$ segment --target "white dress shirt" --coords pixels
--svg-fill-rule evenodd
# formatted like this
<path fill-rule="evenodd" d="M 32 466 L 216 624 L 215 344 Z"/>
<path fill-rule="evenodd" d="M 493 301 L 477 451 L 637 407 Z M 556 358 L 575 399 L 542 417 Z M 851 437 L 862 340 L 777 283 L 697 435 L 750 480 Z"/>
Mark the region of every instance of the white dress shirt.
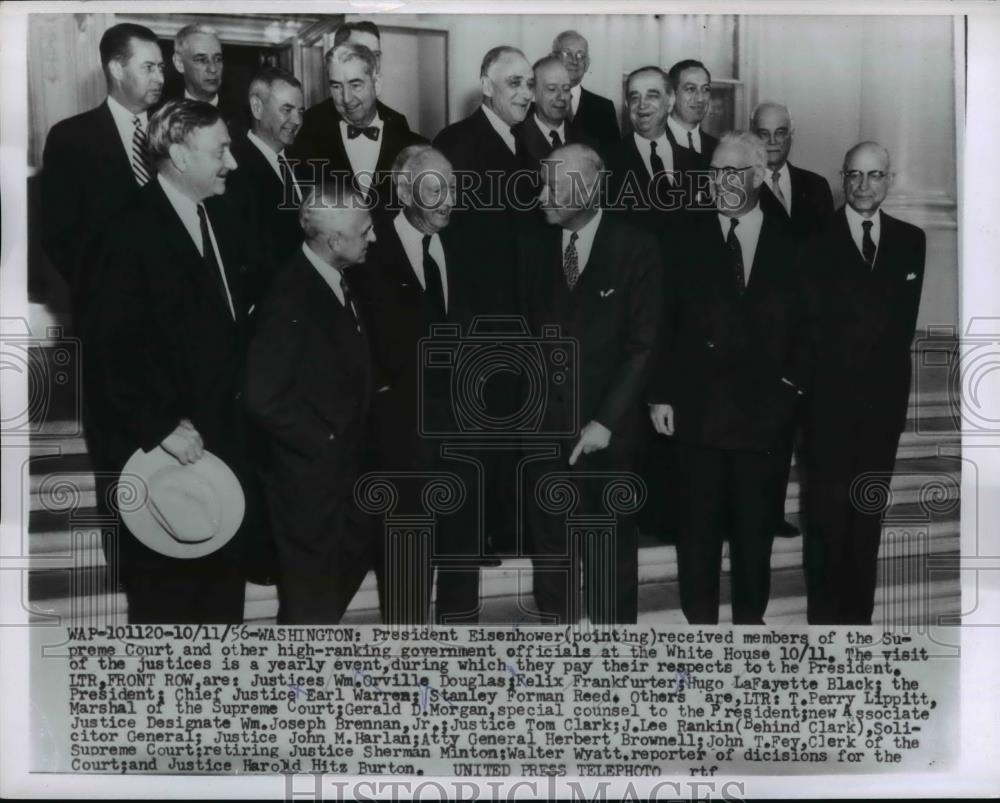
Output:
<path fill-rule="evenodd" d="M 130 111 L 109 95 L 107 99 L 107 104 L 112 115 L 121 139 L 128 161 L 132 165 L 133 141 L 135 128 L 133 120 L 138 117 L 140 121 L 142 130 L 147 131 L 148 116 L 146 110 L 137 114 Z"/>
<path fill-rule="evenodd" d="M 575 117 L 579 107 L 582 95 L 582 84 L 578 84 L 575 86 L 571 87 L 570 91 L 571 99 L 571 116 Z"/>
<path fill-rule="evenodd" d="M 873 224 L 870 231 L 870 236 L 876 247 L 876 260 L 880 241 L 881 219 L 881 214 L 879 210 L 870 218 L 866 218 L 852 208 L 849 204 L 845 204 L 845 208 L 846 216 L 852 238 L 859 252 L 863 257 L 863 237 L 864 231 L 862 225 L 863 221 L 870 220 Z"/>
<path fill-rule="evenodd" d="M 423 267 L 423 247 L 422 242 L 425 235 L 413 226 L 402 211 L 394 218 L 394 226 L 410 264 L 422 288 L 426 291 L 426 280 Z M 448 309 L 448 283 L 446 262 L 442 243 L 439 235 L 435 233 L 431 237 L 429 245 L 429 254 L 439 266 L 446 313 Z"/>
<path fill-rule="evenodd" d="M 697 153 L 702 153 L 702 144 L 700 130 L 700 126 L 697 126 L 693 129 L 688 129 L 676 121 L 672 115 L 667 118 L 668 125 L 675 139 L 680 146 L 686 148 L 688 147 L 688 133 L 691 132 L 694 149 Z"/>
<path fill-rule="evenodd" d="M 247 134 L 248 140 L 257 147 L 284 185 L 284 177 L 278 160 L 280 156 L 284 154 L 284 149 L 276 152 L 253 132 L 249 131 Z M 296 189 L 297 196 L 300 200 L 303 196 L 297 181 L 292 172 L 292 181 Z"/>
<path fill-rule="evenodd" d="M 348 138 L 348 122 L 342 119 L 339 124 L 343 144 L 352 170 L 357 179 L 360 189 L 367 196 L 374 181 L 374 175 L 378 160 L 384 132 L 384 124 L 377 112 L 372 121 L 365 127 L 374 126 L 379 130 L 379 138 L 373 141 L 363 134 L 352 139 Z"/>
<path fill-rule="evenodd" d="M 554 131 L 558 134 L 560 140 L 563 145 L 567 144 L 564 121 L 556 129 L 543 122 L 536 113 L 533 117 L 536 124 L 544 139 L 551 144 L 551 132 Z"/>
<path fill-rule="evenodd" d="M 210 100 L 201 102 L 208 102 L 209 104 L 217 107 L 219 104 L 219 94 L 218 93 Z M 185 88 L 184 98 L 190 100 L 201 100 L 195 97 Z"/>
<path fill-rule="evenodd" d="M 302 246 L 303 253 L 334 293 L 341 305 L 346 308 L 346 304 L 341 284 L 342 274 L 338 269 L 330 265 L 323 260 L 304 242 Z"/>
<path fill-rule="evenodd" d="M 578 236 L 575 245 L 578 256 L 578 267 L 579 275 L 582 275 L 590 256 L 594 239 L 603 215 L 603 210 L 599 208 L 596 215 L 584 226 L 576 232 Z M 573 232 L 567 229 L 562 229 L 562 252 L 564 256 Z"/>
<path fill-rule="evenodd" d="M 778 184 L 779 188 L 784 198 L 784 207 L 787 213 L 791 215 L 792 194 L 791 189 L 790 171 L 786 160 L 779 169 Z M 773 170 L 767 167 L 766 178 L 766 184 L 773 194 Z"/>
<path fill-rule="evenodd" d="M 500 136 L 511 152 L 516 154 L 516 146 L 515 139 L 510 127 L 484 103 L 481 107 L 486 117 L 492 126 Z"/>
<path fill-rule="evenodd" d="M 752 210 L 738 218 L 739 222 L 735 230 L 737 239 L 740 243 L 744 270 L 745 285 L 749 284 L 752 267 L 763 221 L 763 214 L 758 203 Z M 728 238 L 731 226 L 730 217 L 719 213 L 718 217 L 724 239 Z"/>
<path fill-rule="evenodd" d="M 663 162 L 664 168 L 668 174 L 672 174 L 674 169 L 672 155 L 672 148 L 665 133 L 661 134 L 656 140 L 650 140 L 643 137 L 636 132 L 633 132 L 635 143 L 649 176 L 652 177 L 653 173 L 651 162 L 651 142 L 656 142 L 657 154 Z M 670 183 L 674 183 L 672 175 L 669 175 Z"/>
<path fill-rule="evenodd" d="M 189 234 L 199 253 L 203 259 L 205 254 L 198 209 L 200 205 L 185 195 L 160 173 L 157 178 L 166 196 Z M 206 212 L 206 217 L 210 239 L 225 290 L 228 304 L 232 315 L 235 320 L 235 312 L 230 289 L 226 278 L 224 265 L 211 221 L 210 217 Z"/>

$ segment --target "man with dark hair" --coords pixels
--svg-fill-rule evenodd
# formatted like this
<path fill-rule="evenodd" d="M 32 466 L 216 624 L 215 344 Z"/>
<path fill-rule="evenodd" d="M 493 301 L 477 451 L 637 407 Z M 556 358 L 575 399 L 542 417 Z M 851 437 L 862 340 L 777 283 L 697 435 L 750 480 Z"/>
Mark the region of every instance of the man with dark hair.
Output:
<path fill-rule="evenodd" d="M 402 148 L 425 140 L 396 121 L 383 120 L 375 103 L 382 88 L 375 55 L 366 46 L 348 42 L 331 48 L 325 58 L 331 98 L 306 111 L 303 125 L 293 149 L 294 157 L 298 159 L 297 174 L 304 183 L 314 184 L 322 180 L 349 185 L 365 198 L 377 220 L 392 203 L 391 165 Z"/>
<path fill-rule="evenodd" d="M 257 73 L 252 80 L 249 89 L 249 103 L 252 119 L 251 131 L 233 138 L 232 151 L 240 167 L 229 180 L 227 194 L 237 205 L 250 225 L 258 231 L 266 256 L 263 262 L 270 270 L 265 275 L 253 278 L 253 295 L 255 303 L 264 295 L 275 270 L 287 263 L 301 243 L 302 234 L 298 219 L 298 210 L 304 196 L 303 189 L 296 180 L 285 150 L 292 147 L 302 124 L 304 111 L 301 84 L 295 76 L 280 68 L 268 67 Z"/>
<path fill-rule="evenodd" d="M 717 210 L 690 216 L 688 235 L 678 242 L 673 280 L 677 286 L 674 311 L 661 334 L 659 365 L 649 386 L 650 416 L 657 433 L 672 437 L 680 481 L 677 546 L 681 607 L 689 624 L 718 624 L 723 541 L 729 540 L 733 624 L 762 624 L 769 598 L 774 496 L 784 477 L 783 457 L 792 435 L 794 415 L 805 372 L 798 348 L 802 345 L 795 240 L 787 233 L 787 218 L 764 210 L 759 202 L 767 158 L 761 141 L 749 132 L 729 132 L 712 155 L 712 198 Z"/>
<path fill-rule="evenodd" d="M 85 386 L 91 406 L 93 440 L 100 447 L 90 453 L 99 477 L 116 477 L 136 449 L 148 452 L 160 447 L 183 465 L 199 461 L 207 449 L 224 461 L 236 475 L 245 491 L 246 511 L 238 534 L 216 552 L 190 560 L 167 556 L 145 546 L 123 525 L 119 526 L 115 543 L 131 622 L 239 623 L 242 619 L 244 595 L 243 551 L 248 531 L 258 523 L 258 500 L 247 491 L 248 464 L 240 398 L 248 309 L 243 283 L 244 271 L 253 258 L 238 220 L 218 197 L 225 192 L 227 176 L 235 167 L 226 127 L 215 107 L 198 101 L 169 101 L 149 122 L 149 152 L 154 176 L 110 225 L 82 322 Z M 99 482 L 99 494 L 112 493 Z"/>
<path fill-rule="evenodd" d="M 155 34 L 146 27 L 124 22 L 107 29 L 100 42 L 101 65 L 107 82 L 108 97 L 96 108 L 57 123 L 50 131 L 44 148 L 41 184 L 42 246 L 49 260 L 70 285 L 77 305 L 99 248 L 100 238 L 111 216 L 126 206 L 134 193 L 154 175 L 146 151 L 147 111 L 159 101 L 163 85 L 163 61 Z"/>
<path fill-rule="evenodd" d="M 635 624 L 637 615 L 638 557 L 634 512 L 639 488 L 622 495 L 624 512 L 608 502 L 604 482 L 629 482 L 621 473 L 630 471 L 642 421 L 642 394 L 650 371 L 660 318 L 660 261 L 655 237 L 603 211 L 599 181 L 604 166 L 598 153 L 586 145 L 572 144 L 555 150 L 543 164 L 541 205 L 548 226 L 524 225 L 517 232 L 517 263 L 521 277 L 522 307 L 534 335 L 557 326 L 561 336 L 576 342 L 577 383 L 555 384 L 546 398 L 545 423 L 550 432 L 577 432 L 559 439 L 556 456 L 528 463 L 522 497 L 531 532 L 534 598 L 547 623 L 573 625 L 585 612 L 593 624 Z M 586 542 L 570 534 L 565 514 L 543 509 L 540 501 L 548 494 L 540 484 L 550 472 L 580 472 L 573 482 L 581 501 L 572 512 L 611 516 L 617 520 L 613 533 L 589 533 Z M 583 609 L 578 605 L 581 558 L 588 604 Z"/>
<path fill-rule="evenodd" d="M 578 134 L 575 141 L 594 142 L 602 151 L 617 142 L 620 136 L 617 114 L 612 101 L 588 90 L 582 86 L 582 81 L 591 64 L 587 39 L 573 30 L 566 30 L 557 35 L 552 43 L 552 55 L 560 59 L 567 69 L 571 83 L 568 119 L 570 128 Z"/>
<path fill-rule="evenodd" d="M 886 214 L 881 208 L 894 180 L 888 151 L 876 142 L 861 142 L 845 153 L 842 174 L 845 201 L 826 229 L 807 244 L 802 262 L 809 313 L 809 341 L 812 345 L 812 382 L 806 397 L 804 449 L 808 483 L 804 507 L 804 563 L 808 600 L 808 622 L 812 625 L 871 625 L 874 612 L 878 559 L 883 522 L 901 432 L 905 425 L 911 382 L 912 348 L 925 272 L 926 238 L 922 229 Z"/>
<path fill-rule="evenodd" d="M 675 95 L 675 103 L 668 119 L 667 135 L 675 152 L 679 156 L 682 148 L 697 155 L 696 160 L 702 170 L 707 168 L 718 140 L 703 130 L 701 124 L 709 110 L 711 98 L 711 77 L 707 67 L 701 62 L 691 58 L 675 63 L 667 74 Z"/>
<path fill-rule="evenodd" d="M 371 217 L 361 197 L 349 186 L 332 186 L 310 193 L 301 207 L 300 220 L 306 242 L 279 274 L 257 314 L 255 334 L 247 356 L 246 406 L 267 434 L 270 449 L 265 471 L 268 500 L 280 564 L 278 623 L 291 625 L 338 624 L 368 570 L 369 529 L 353 502 L 353 490 L 367 437 L 366 422 L 373 389 L 369 342 L 343 272 L 350 266 L 362 264 L 374 237 Z"/>
<path fill-rule="evenodd" d="M 370 49 L 376 58 L 376 67 L 378 74 L 382 73 L 381 35 L 378 26 L 371 21 L 364 20 L 355 22 L 347 22 L 340 26 L 335 33 L 333 45 L 335 47 L 348 42 L 362 45 Z M 376 105 L 380 116 L 383 120 L 391 121 L 393 125 L 409 130 L 407 119 L 403 114 L 391 108 L 379 100 Z"/>

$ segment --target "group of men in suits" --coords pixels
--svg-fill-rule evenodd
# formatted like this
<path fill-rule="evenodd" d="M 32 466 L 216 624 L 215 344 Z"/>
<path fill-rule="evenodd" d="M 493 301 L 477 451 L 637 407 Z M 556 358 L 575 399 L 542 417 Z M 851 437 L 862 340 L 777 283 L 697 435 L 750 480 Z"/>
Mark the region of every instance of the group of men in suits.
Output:
<path fill-rule="evenodd" d="M 331 97 L 306 110 L 297 77 L 276 67 L 261 70 L 248 88 L 249 130 L 229 125 L 217 104 L 223 66 L 216 33 L 198 26 L 178 34 L 174 58 L 191 95 L 160 107 L 164 67 L 154 33 L 130 22 L 109 28 L 100 45 L 109 98 L 96 109 L 53 126 L 46 144 L 43 179 L 45 252 L 71 284 L 85 358 L 85 426 L 107 513 L 115 478 L 132 451 L 160 446 L 185 465 L 211 450 L 231 465 L 249 501 L 240 534 L 215 554 L 188 561 L 158 555 L 121 527 L 106 550 L 119 564 L 132 621 L 234 622 L 242 618 L 245 578 L 278 581 L 280 623 L 338 623 L 369 568 L 378 576 L 382 617 L 390 623 L 427 621 L 436 577 L 436 622 L 476 622 L 482 569 L 499 553 L 522 550 L 533 558 L 534 611 L 546 622 L 635 623 L 638 607 L 637 489 L 619 501 L 611 538 L 570 535 L 561 514 L 534 497 L 560 477 L 575 485 L 580 512 L 608 504 L 594 477 L 633 479 L 650 441 L 670 442 L 668 478 L 648 494 L 672 493 L 682 608 L 690 623 L 718 622 L 723 542 L 730 543 L 733 622 L 762 624 L 769 597 L 771 541 L 780 524 L 795 433 L 808 482 L 804 551 L 810 623 L 866 623 L 872 616 L 880 525 L 878 514 L 852 509 L 849 486 L 861 472 L 891 471 L 909 391 L 909 355 L 923 275 L 924 234 L 880 210 L 892 181 L 888 152 L 872 142 L 848 150 L 842 171 L 846 206 L 835 213 L 827 181 L 787 162 L 795 129 L 784 105 L 762 102 L 745 130 L 717 139 L 701 128 L 711 101 L 711 73 L 697 60 L 637 68 L 626 77 L 627 134 L 621 135 L 613 103 L 581 87 L 591 61 L 586 38 L 566 30 L 533 66 L 515 46 L 493 47 L 481 61 L 482 105 L 428 142 L 381 100 L 381 43 L 377 27 L 365 22 L 342 25 L 324 62 Z M 463 467 L 422 431 L 425 422 L 454 420 L 455 388 L 426 379 L 417 346 L 438 324 L 466 333 L 482 317 L 517 316 L 531 337 L 553 332 L 573 344 L 572 381 L 548 389 L 534 430 L 551 434 L 544 447 L 485 450 Z M 457 474 L 482 507 L 442 523 L 435 543 L 387 544 L 352 496 L 358 476 L 369 471 Z M 486 421 L 512 421 L 525 397 L 524 382 L 502 370 L 478 388 L 478 412 Z"/>

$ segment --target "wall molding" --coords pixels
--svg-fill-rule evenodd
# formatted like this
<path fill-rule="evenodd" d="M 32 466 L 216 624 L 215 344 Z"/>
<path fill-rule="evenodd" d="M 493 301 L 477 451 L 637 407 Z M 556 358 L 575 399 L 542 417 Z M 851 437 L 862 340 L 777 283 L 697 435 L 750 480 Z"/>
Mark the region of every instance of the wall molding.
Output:
<path fill-rule="evenodd" d="M 954 197 L 942 191 L 918 192 L 894 194 L 890 192 L 883 205 L 885 212 L 924 228 L 957 230 L 957 203 Z"/>
<path fill-rule="evenodd" d="M 230 14 L 116 14 L 115 22 L 129 22 L 144 25 L 154 31 L 159 37 L 173 38 L 180 29 L 191 23 L 203 23 L 216 29 L 222 41 L 231 44 L 266 46 L 280 44 L 292 38 L 303 37 L 315 41 L 316 26 L 323 30 L 330 26 L 335 28 L 343 17 L 339 15 L 302 15 Z"/>

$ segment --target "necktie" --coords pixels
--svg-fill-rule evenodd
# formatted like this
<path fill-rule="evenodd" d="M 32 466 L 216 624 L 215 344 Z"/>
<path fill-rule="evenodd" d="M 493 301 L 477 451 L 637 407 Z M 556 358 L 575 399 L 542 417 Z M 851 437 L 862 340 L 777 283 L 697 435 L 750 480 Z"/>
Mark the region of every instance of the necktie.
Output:
<path fill-rule="evenodd" d="M 362 135 L 373 141 L 377 142 L 379 138 L 380 130 L 377 126 L 358 127 L 348 124 L 347 129 L 348 135 L 348 139 L 352 140 Z"/>
<path fill-rule="evenodd" d="M 355 305 L 345 277 L 341 272 L 340 279 L 340 286 L 343 296 L 345 308 L 350 311 L 355 322 L 355 328 L 361 334 L 362 329 Z"/>
<path fill-rule="evenodd" d="M 207 213 L 203 204 L 198 204 L 198 215 L 201 228 L 203 260 L 224 302 L 235 320 L 235 312 L 232 305 L 222 267 L 217 260 L 211 237 Z"/>
<path fill-rule="evenodd" d="M 746 288 L 746 280 L 744 272 L 744 266 L 741 246 L 735 230 L 739 222 L 738 218 L 732 217 L 730 220 L 730 228 L 726 240 L 726 244 L 731 254 L 732 262 L 736 278 L 738 291 L 742 294 Z"/>
<path fill-rule="evenodd" d="M 688 147 L 690 150 L 695 151 L 695 146 L 693 140 L 693 135 L 691 131 L 687 132 L 688 143 Z"/>
<path fill-rule="evenodd" d="M 550 130 L 550 136 L 552 143 L 554 149 L 562 147 L 562 141 L 557 130 Z"/>
<path fill-rule="evenodd" d="M 665 172 L 665 167 L 663 162 L 657 151 L 657 141 L 650 141 L 650 163 L 652 175 L 654 178 L 659 174 Z"/>
<path fill-rule="evenodd" d="M 136 115 L 133 120 L 134 129 L 132 143 L 132 155 L 131 162 L 134 175 L 139 186 L 144 186 L 149 180 L 152 172 L 148 156 L 147 133 L 143 130 L 140 118 Z"/>
<path fill-rule="evenodd" d="M 870 219 L 862 222 L 863 233 L 862 244 L 862 251 L 863 257 L 869 266 L 873 266 L 876 254 L 876 246 L 871 236 L 871 230 L 874 223 Z"/>
<path fill-rule="evenodd" d="M 277 156 L 281 174 L 282 182 L 286 190 L 290 185 L 293 189 L 293 193 L 296 204 L 301 204 L 302 200 L 301 193 L 295 179 L 291 167 L 283 153 L 279 153 Z"/>
<path fill-rule="evenodd" d="M 563 261 L 563 272 L 568 288 L 572 291 L 579 278 L 579 267 L 578 254 L 575 243 L 578 238 L 578 233 L 574 232 L 571 234 L 569 243 L 565 249 Z"/>
<path fill-rule="evenodd" d="M 574 118 L 577 111 L 577 100 L 575 95 L 571 94 L 570 97 L 569 107 L 568 122 L 572 123 Z"/>
<path fill-rule="evenodd" d="M 434 309 L 435 313 L 440 319 L 444 319 L 446 315 L 446 310 L 441 272 L 438 264 L 429 251 L 431 235 L 425 235 L 422 239 L 423 263 L 426 296 Z"/>
<path fill-rule="evenodd" d="M 780 170 L 776 170 L 772 172 L 772 183 L 771 187 L 776 198 L 780 201 L 786 212 L 790 214 L 788 203 L 780 187 L 779 181 L 780 175 Z"/>

